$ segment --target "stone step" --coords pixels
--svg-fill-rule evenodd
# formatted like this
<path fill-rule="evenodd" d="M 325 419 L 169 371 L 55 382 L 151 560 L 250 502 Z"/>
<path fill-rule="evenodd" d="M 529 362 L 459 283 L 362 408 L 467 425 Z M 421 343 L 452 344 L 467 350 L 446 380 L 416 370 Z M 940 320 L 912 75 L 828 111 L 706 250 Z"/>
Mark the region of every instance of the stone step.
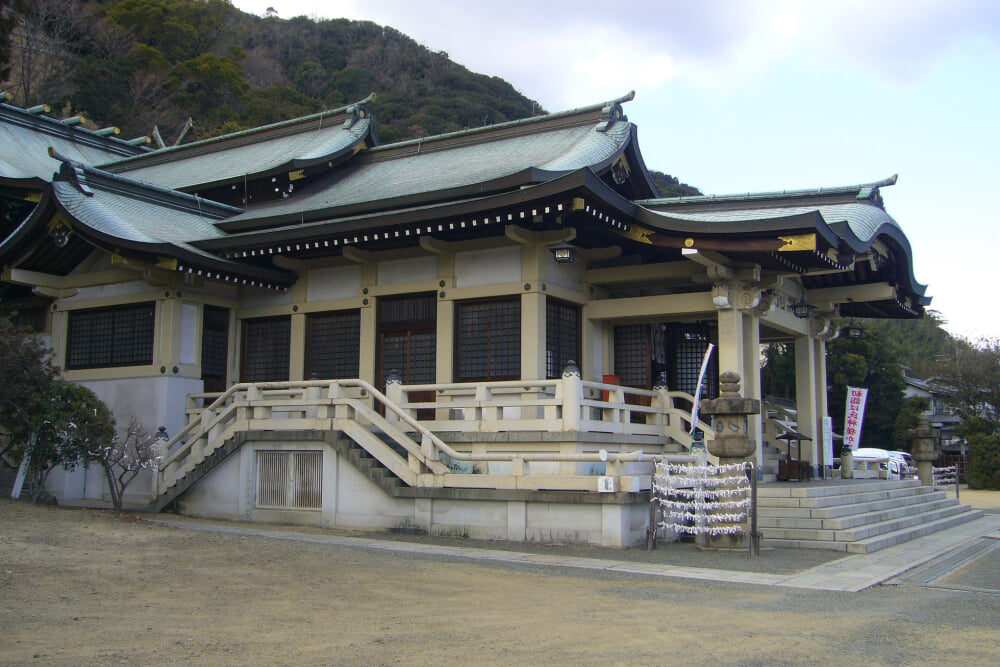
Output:
<path fill-rule="evenodd" d="M 944 518 L 969 511 L 968 506 L 954 504 L 926 512 L 921 512 L 907 516 L 869 523 L 844 529 L 824 528 L 761 528 L 762 535 L 766 539 L 836 543 L 848 543 L 862 541 L 876 536 L 906 529 L 926 523 L 932 523 Z"/>
<path fill-rule="evenodd" d="M 802 493 L 798 495 L 783 496 L 763 495 L 758 488 L 758 499 L 760 507 L 775 508 L 792 508 L 797 507 L 821 509 L 870 502 L 874 502 L 910 496 L 924 496 L 934 492 L 930 487 L 921 487 L 919 483 L 902 486 L 873 486 L 867 485 L 857 488 L 856 492 L 823 495 Z M 893 482 L 897 485 L 906 483 Z"/>
<path fill-rule="evenodd" d="M 901 504 L 872 511 L 841 514 L 835 517 L 797 516 L 759 516 L 759 525 L 763 528 L 792 528 L 815 529 L 842 530 L 938 510 L 957 505 L 955 498 L 942 498 L 925 502 Z M 847 509 L 855 506 L 847 506 L 839 509 Z"/>
<path fill-rule="evenodd" d="M 928 490 L 902 489 L 888 496 L 872 498 L 845 497 L 843 504 L 825 504 L 819 508 L 811 504 L 804 505 L 774 505 L 769 501 L 758 501 L 758 516 L 772 518 L 803 518 L 830 519 L 852 515 L 862 514 L 945 499 L 946 493 L 939 491 L 932 491 L 927 487 L 922 488 Z M 878 496 L 883 496 L 879 491 Z"/>
<path fill-rule="evenodd" d="M 758 497 L 764 498 L 793 497 L 821 497 L 851 495 L 886 490 L 915 487 L 921 486 L 919 480 L 859 480 L 859 481 L 839 483 L 803 483 L 793 482 L 781 483 L 758 488 Z"/>
<path fill-rule="evenodd" d="M 961 505 L 964 511 L 933 521 L 919 524 L 847 544 L 847 552 L 852 553 L 870 553 L 968 522 L 980 518 L 983 514 L 982 510 L 972 510 L 968 505 Z"/>
<path fill-rule="evenodd" d="M 784 547 L 792 549 L 822 549 L 857 554 L 873 553 L 912 540 L 960 525 L 968 521 L 974 521 L 983 515 L 982 510 L 967 510 L 944 518 L 885 533 L 854 542 L 823 542 L 812 540 L 784 539 L 780 538 L 766 538 L 765 545 L 771 547 Z"/>

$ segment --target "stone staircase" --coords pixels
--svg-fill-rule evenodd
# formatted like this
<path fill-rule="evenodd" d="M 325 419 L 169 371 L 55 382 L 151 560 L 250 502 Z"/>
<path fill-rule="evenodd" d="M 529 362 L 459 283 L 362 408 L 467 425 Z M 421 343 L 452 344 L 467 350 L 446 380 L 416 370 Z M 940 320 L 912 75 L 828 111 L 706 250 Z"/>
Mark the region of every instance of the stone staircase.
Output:
<path fill-rule="evenodd" d="M 762 444 L 762 464 L 759 470 L 759 482 L 766 483 L 772 483 L 777 481 L 777 477 L 779 461 L 785 458 L 785 455 L 782 451 L 770 444 L 766 442 Z"/>
<path fill-rule="evenodd" d="M 980 510 L 973 510 L 944 492 L 920 485 L 919 480 L 890 481 L 874 480 L 833 480 L 825 482 L 803 483 L 792 482 L 761 485 L 758 489 L 758 524 L 764 546 L 825 549 L 856 553 L 870 553 L 978 518 L 983 514 Z"/>

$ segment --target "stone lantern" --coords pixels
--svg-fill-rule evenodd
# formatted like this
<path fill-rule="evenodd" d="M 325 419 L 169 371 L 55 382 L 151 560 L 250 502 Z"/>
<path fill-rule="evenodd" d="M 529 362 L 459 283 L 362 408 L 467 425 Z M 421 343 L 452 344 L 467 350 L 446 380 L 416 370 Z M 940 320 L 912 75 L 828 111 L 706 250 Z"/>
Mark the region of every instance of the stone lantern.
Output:
<path fill-rule="evenodd" d="M 922 485 L 933 486 L 933 463 L 937 456 L 937 431 L 930 426 L 926 414 L 922 414 L 919 418 L 918 428 L 907 430 L 907 438 L 911 444 L 911 451 L 918 468 L 918 475 Z"/>
<path fill-rule="evenodd" d="M 748 415 L 759 414 L 761 409 L 760 400 L 744 398 L 740 394 L 740 375 L 732 371 L 727 371 L 720 374 L 720 397 L 713 399 L 702 399 L 700 406 L 700 414 L 711 416 L 716 437 L 707 445 L 709 453 L 719 458 L 720 466 L 747 461 L 756 451 L 756 442 L 748 437 Z"/>
<path fill-rule="evenodd" d="M 721 466 L 745 463 L 756 452 L 756 441 L 748 437 L 748 416 L 752 414 L 760 414 L 760 400 L 743 398 L 740 394 L 740 375 L 732 370 L 720 374 L 720 397 L 701 400 L 700 409 L 701 414 L 711 416 L 714 430 L 714 438 L 708 443 L 708 452 L 718 458 Z M 744 532 L 733 534 L 726 534 L 706 536 L 704 543 L 706 547 L 729 549 L 746 547 L 748 543 L 748 535 Z"/>

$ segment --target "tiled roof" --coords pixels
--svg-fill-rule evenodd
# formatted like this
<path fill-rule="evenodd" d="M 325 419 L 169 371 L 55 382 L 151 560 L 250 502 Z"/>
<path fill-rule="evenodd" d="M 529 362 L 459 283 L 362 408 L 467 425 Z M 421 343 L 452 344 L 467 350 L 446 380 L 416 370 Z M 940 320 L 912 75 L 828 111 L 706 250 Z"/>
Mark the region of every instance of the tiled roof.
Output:
<path fill-rule="evenodd" d="M 827 225 L 833 226 L 837 223 L 846 222 L 853 234 L 859 239 L 868 242 L 886 225 L 899 228 L 895 220 L 882 209 L 876 206 L 860 203 L 843 204 L 792 206 L 769 208 L 726 209 L 721 211 L 688 213 L 677 211 L 653 211 L 665 219 L 681 220 L 709 225 L 724 223 L 752 223 L 766 220 L 777 221 L 815 212 L 819 214 Z"/>
<path fill-rule="evenodd" d="M 263 269 L 222 259 L 189 244 L 194 241 L 220 237 L 224 235 L 213 223 L 240 210 L 193 196 L 135 181 L 65 160 L 52 187 L 53 199 L 72 219 L 72 229 L 97 245 L 108 248 L 124 249 L 177 259 L 230 277 L 251 277 L 265 284 L 281 285 L 291 283 L 291 276 L 283 271 Z"/>
<path fill-rule="evenodd" d="M 49 147 L 74 160 L 92 164 L 148 152 L 148 150 L 110 136 L 102 136 L 96 132 L 6 104 L 0 104 L 0 179 L 15 181 L 27 181 L 48 182 L 59 168 L 59 161 L 49 156 Z"/>
<path fill-rule="evenodd" d="M 619 157 L 634 135 L 634 126 L 622 117 L 617 102 L 612 105 L 619 110 L 618 120 L 604 121 L 601 113 L 608 108 L 601 105 L 571 112 L 379 147 L 361 154 L 342 168 L 284 200 L 256 205 L 226 223 L 273 219 L 278 222 L 290 216 L 310 217 L 310 213 L 329 215 L 357 213 L 465 196 L 475 196 L 545 181 L 582 168 L 604 170 Z"/>
<path fill-rule="evenodd" d="M 300 169 L 328 161 L 336 161 L 353 154 L 366 144 L 375 143 L 374 124 L 370 111 L 364 102 L 285 122 L 161 150 L 146 156 L 112 162 L 102 166 L 105 170 L 173 189 L 191 190 L 278 172 Z"/>

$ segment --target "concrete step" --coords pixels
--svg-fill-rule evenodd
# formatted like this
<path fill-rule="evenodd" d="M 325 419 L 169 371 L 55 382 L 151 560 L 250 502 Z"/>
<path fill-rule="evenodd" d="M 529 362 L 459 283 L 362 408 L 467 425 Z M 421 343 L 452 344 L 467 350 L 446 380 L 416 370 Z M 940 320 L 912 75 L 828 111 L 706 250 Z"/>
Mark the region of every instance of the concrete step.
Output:
<path fill-rule="evenodd" d="M 866 494 L 861 497 L 844 497 L 842 504 L 831 504 L 824 502 L 823 506 L 817 507 L 810 504 L 804 505 L 774 505 L 769 501 L 759 501 L 758 506 L 759 516 L 770 518 L 804 518 L 831 519 L 845 516 L 863 514 L 923 503 L 931 502 L 946 498 L 946 493 L 938 491 L 931 491 L 926 487 L 922 487 L 928 490 L 903 489 L 883 497 L 882 492 L 876 492 L 876 497 L 872 498 Z"/>
<path fill-rule="evenodd" d="M 763 543 L 770 547 L 814 549 L 830 550 L 856 554 L 871 553 L 968 522 L 979 518 L 983 515 L 981 510 L 967 510 L 943 518 L 889 532 L 854 542 L 818 541 L 806 539 L 792 539 L 772 537 L 766 538 Z"/>
<path fill-rule="evenodd" d="M 759 515 L 759 525 L 763 528 L 791 528 L 814 529 L 843 530 L 905 517 L 955 506 L 959 503 L 953 498 L 939 498 L 924 502 L 912 502 L 910 498 L 901 499 L 909 502 L 902 502 L 870 511 L 857 511 L 858 506 L 849 505 L 838 509 L 846 511 L 834 517 L 818 517 L 814 513 L 821 510 L 809 510 L 805 508 L 789 508 L 798 511 L 812 512 L 812 516 L 791 516 L 775 515 L 769 511 L 767 515 Z M 869 507 L 871 503 L 859 507 Z"/>
<path fill-rule="evenodd" d="M 973 510 L 969 505 L 958 505 L 959 511 L 938 519 L 913 525 L 853 542 L 847 543 L 847 552 L 852 553 L 870 553 L 949 528 L 980 518 L 983 514 L 982 510 Z"/>
<path fill-rule="evenodd" d="M 765 540 L 769 539 L 836 543 L 850 543 L 857 542 L 885 534 L 906 529 L 924 524 L 929 524 L 956 514 L 960 514 L 969 510 L 968 506 L 953 504 L 952 505 L 931 510 L 918 512 L 910 515 L 859 525 L 844 529 L 828 528 L 773 528 L 761 527 L 761 532 Z"/>

